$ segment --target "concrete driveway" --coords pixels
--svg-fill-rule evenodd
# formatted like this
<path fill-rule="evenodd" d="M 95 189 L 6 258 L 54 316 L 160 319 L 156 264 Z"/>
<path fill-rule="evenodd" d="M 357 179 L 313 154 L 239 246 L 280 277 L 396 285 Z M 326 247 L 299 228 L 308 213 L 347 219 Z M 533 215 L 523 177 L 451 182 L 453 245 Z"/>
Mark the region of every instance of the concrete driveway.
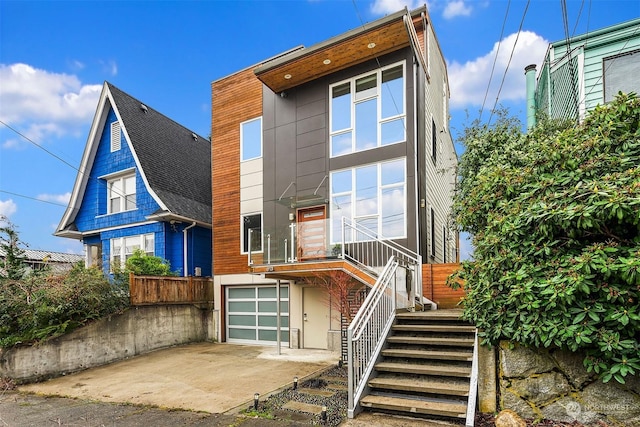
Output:
<path fill-rule="evenodd" d="M 19 387 L 20 391 L 49 395 L 72 397 L 110 402 L 119 402 L 220 413 L 242 409 L 251 402 L 256 392 L 265 397 L 270 393 L 291 384 L 295 375 L 300 379 L 316 374 L 332 365 L 338 364 L 339 353 L 319 350 L 282 349 L 282 354 L 278 356 L 276 347 L 266 347 L 211 343 L 198 343 L 159 350 L 129 359 L 43 382 Z"/>

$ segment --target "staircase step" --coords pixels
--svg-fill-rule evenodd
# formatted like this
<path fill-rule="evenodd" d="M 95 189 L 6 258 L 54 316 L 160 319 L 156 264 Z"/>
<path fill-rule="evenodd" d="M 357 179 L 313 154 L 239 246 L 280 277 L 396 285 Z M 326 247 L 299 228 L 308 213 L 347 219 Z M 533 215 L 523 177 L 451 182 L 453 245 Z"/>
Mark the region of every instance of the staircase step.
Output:
<path fill-rule="evenodd" d="M 381 352 L 382 356 L 389 357 L 414 358 L 427 359 L 449 360 L 462 361 L 472 361 L 473 354 L 470 352 L 462 352 L 458 351 L 454 352 L 450 351 L 443 351 L 421 350 L 397 349 L 386 349 Z"/>
<path fill-rule="evenodd" d="M 424 320 L 459 321 L 468 324 L 467 322 L 461 319 L 462 314 L 462 310 L 456 309 L 451 309 L 449 310 L 435 310 L 398 313 L 397 312 L 396 317 L 400 319 L 413 320 Z"/>
<path fill-rule="evenodd" d="M 457 333 L 475 333 L 475 327 L 470 325 L 440 325 L 436 324 L 426 325 L 397 324 L 392 326 L 393 331 L 421 332 L 434 332 Z"/>
<path fill-rule="evenodd" d="M 388 343 L 405 344 L 428 345 L 473 347 L 474 343 L 474 338 L 453 338 L 445 337 L 441 338 L 425 337 L 403 336 L 396 335 L 387 338 Z"/>
<path fill-rule="evenodd" d="M 420 393 L 439 394 L 457 396 L 468 396 L 469 390 L 468 380 L 466 384 L 458 382 L 426 380 L 418 378 L 403 378 L 397 377 L 393 378 L 377 377 L 368 382 L 370 387 L 376 389 L 393 390 Z"/>
<path fill-rule="evenodd" d="M 360 402 L 363 407 L 377 409 L 389 410 L 414 414 L 432 415 L 449 417 L 462 418 L 466 418 L 466 404 L 457 403 L 417 400 L 403 398 L 371 395 L 362 398 Z"/>
<path fill-rule="evenodd" d="M 469 378 L 471 374 L 471 367 L 461 366 L 456 366 L 433 364 L 419 364 L 401 363 L 383 362 L 375 365 L 375 369 L 380 372 L 387 372 L 402 373 L 424 375 L 442 376 L 461 377 Z"/>

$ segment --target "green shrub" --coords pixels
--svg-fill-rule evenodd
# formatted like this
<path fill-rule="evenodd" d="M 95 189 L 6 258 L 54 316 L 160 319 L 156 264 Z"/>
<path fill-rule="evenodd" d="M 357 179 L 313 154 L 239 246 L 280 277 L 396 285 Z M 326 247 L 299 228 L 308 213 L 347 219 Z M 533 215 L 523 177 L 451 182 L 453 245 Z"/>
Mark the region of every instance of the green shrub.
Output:
<path fill-rule="evenodd" d="M 86 268 L 80 263 L 65 275 L 53 276 L 32 275 L 20 280 L 0 280 L 0 346 L 4 347 L 20 343 L 29 343 L 63 334 L 89 321 L 120 311 L 129 305 L 128 289 L 119 287 L 109 281 L 98 268 Z"/>
<path fill-rule="evenodd" d="M 598 373 L 605 382 L 613 378 L 622 383 L 626 375 L 635 375 L 640 369 L 640 152 L 640 100 L 634 95 L 619 95 L 615 101 L 592 111 L 581 126 L 544 121 L 528 134 L 522 134 L 519 123 L 503 115 L 492 127 L 477 124 L 466 130 L 464 138 L 466 150 L 460 161 L 460 182 L 455 199 L 454 208 L 460 229 L 473 235 L 474 260 L 463 264 L 459 275 L 465 282 L 464 316 L 479 326 L 484 343 L 494 343 L 502 339 L 538 347 L 560 347 L 587 354 L 584 362 L 589 370 Z"/>

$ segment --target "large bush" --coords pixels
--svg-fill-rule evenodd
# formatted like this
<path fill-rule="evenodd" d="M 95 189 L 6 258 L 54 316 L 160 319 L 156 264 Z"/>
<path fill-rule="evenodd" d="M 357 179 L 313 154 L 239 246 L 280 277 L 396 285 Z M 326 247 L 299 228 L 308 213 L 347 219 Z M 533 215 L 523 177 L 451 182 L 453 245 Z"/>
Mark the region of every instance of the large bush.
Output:
<path fill-rule="evenodd" d="M 20 343 L 29 343 L 68 332 L 88 321 L 119 311 L 128 306 L 129 300 L 127 289 L 119 287 L 109 282 L 98 268 L 87 269 L 80 263 L 66 274 L 58 276 L 39 274 L 32 274 L 20 280 L 0 279 L 0 348 Z"/>
<path fill-rule="evenodd" d="M 485 342 L 494 343 L 501 339 L 539 347 L 559 347 L 586 353 L 585 366 L 601 375 L 604 382 L 614 378 L 620 382 L 640 369 L 640 102 L 635 95 L 619 95 L 615 101 L 592 111 L 583 124 L 576 126 L 544 121 L 529 133 L 522 134 L 520 123 L 503 115 L 492 127 L 477 124 L 467 129 L 464 138 L 466 149 L 460 163 L 461 180 L 455 199 L 456 218 L 461 230 L 472 233 L 475 249 L 473 261 L 463 263 L 460 275 L 465 282 L 464 316 L 479 327 Z"/>

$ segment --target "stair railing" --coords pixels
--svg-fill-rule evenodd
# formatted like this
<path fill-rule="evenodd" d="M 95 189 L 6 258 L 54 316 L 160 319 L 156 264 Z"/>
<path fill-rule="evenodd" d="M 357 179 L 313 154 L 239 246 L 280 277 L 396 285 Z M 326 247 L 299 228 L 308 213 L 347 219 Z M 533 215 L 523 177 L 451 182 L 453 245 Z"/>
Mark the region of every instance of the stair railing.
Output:
<path fill-rule="evenodd" d="M 468 397 L 465 427 L 473 427 L 475 422 L 475 416 L 478 387 L 478 377 L 479 373 L 478 364 L 478 334 L 476 329 L 474 341 L 474 347 L 472 359 L 470 386 Z"/>
<path fill-rule="evenodd" d="M 380 274 L 375 284 L 356 315 L 347 330 L 348 370 L 348 417 L 353 418 L 356 413 L 356 407 L 366 387 L 367 381 L 372 371 L 377 358 L 384 344 L 385 339 L 395 319 L 397 297 L 396 292 L 396 273 L 400 262 L 395 256 L 391 256 Z"/>
<path fill-rule="evenodd" d="M 383 240 L 374 231 L 343 216 L 342 221 L 341 258 L 351 262 L 360 268 L 371 273 L 376 277 L 391 257 L 395 257 L 406 272 L 408 307 L 397 307 L 415 309 L 416 298 L 422 304 L 424 303 L 422 291 L 422 256 L 390 240 Z"/>

